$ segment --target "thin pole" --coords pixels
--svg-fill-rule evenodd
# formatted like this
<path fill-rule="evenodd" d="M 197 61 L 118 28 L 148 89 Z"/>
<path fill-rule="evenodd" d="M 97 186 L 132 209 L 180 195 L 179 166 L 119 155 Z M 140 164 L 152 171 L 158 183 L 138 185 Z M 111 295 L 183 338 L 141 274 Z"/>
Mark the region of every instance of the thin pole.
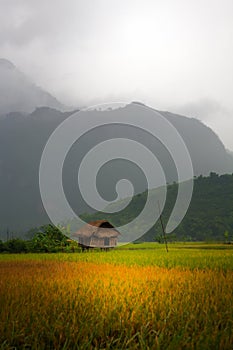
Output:
<path fill-rule="evenodd" d="M 163 236 L 165 243 L 166 250 L 168 253 L 168 248 L 166 236 L 163 222 L 161 212 L 159 201 L 158 202 L 159 216 L 162 229 L 163 235 Z"/>

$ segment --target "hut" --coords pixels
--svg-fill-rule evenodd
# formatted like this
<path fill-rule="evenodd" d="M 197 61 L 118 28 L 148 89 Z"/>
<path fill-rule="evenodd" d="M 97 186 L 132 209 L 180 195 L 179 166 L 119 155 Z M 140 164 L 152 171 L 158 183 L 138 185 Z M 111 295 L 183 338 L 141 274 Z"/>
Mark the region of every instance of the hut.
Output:
<path fill-rule="evenodd" d="M 79 245 L 84 248 L 95 248 L 95 247 L 107 249 L 110 248 L 114 248 L 117 244 L 117 239 L 120 234 L 108 221 L 104 220 L 99 220 L 90 222 L 77 231 L 74 235 L 76 239 L 78 238 Z"/>

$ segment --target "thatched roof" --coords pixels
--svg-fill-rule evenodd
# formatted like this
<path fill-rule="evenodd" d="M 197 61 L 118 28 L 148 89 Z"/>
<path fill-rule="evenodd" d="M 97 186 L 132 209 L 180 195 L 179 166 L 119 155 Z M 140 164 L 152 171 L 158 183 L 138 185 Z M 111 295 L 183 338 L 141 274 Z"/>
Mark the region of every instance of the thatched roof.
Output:
<path fill-rule="evenodd" d="M 77 231 L 73 236 L 78 237 L 84 237 L 88 238 L 94 236 L 100 238 L 109 238 L 118 237 L 120 234 L 108 221 L 104 220 L 98 220 L 96 221 L 90 222 Z"/>

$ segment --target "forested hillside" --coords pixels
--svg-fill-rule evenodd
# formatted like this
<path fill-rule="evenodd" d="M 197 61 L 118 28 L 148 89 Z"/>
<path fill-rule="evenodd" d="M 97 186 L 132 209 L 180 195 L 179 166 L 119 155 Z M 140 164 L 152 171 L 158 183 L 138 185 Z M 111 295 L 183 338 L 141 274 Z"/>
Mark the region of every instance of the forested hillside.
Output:
<path fill-rule="evenodd" d="M 233 240 L 233 175 L 222 175 L 220 176 L 215 173 L 211 173 L 209 177 L 198 176 L 194 181 L 194 189 L 191 204 L 185 217 L 182 222 L 173 233 L 167 236 L 169 240 L 188 240 L 192 241 L 213 240 L 228 241 Z M 133 219 L 140 211 L 143 207 L 148 193 L 145 192 L 135 196 L 129 206 L 122 212 L 110 215 L 106 214 L 98 213 L 93 216 L 85 215 L 85 220 L 90 221 L 94 218 L 107 218 L 116 225 L 122 225 Z M 165 207 L 163 211 L 162 216 L 165 226 L 175 202 L 177 194 L 178 185 L 174 183 L 167 188 L 167 198 Z M 159 220 L 152 229 L 139 239 L 139 241 L 149 241 L 160 240 L 162 235 L 161 225 Z"/>

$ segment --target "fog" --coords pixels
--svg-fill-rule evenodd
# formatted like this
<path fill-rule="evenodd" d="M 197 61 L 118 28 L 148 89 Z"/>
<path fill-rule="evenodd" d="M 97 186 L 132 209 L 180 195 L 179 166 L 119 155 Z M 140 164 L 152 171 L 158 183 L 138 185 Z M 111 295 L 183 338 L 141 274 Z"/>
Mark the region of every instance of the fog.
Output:
<path fill-rule="evenodd" d="M 71 106 L 85 106 L 101 102 L 139 100 L 158 109 L 174 111 L 199 118 L 212 127 L 229 149 L 233 149 L 232 131 L 233 127 L 233 102 L 232 98 L 233 84 L 233 2 L 229 0 L 189 0 L 159 0 L 155 1 L 121 0 L 116 1 L 98 0 L 66 0 L 37 1 L 33 0 L 0 0 L 0 56 L 9 59 L 23 72 L 29 76 L 35 83 L 51 93 L 64 104 Z"/>

